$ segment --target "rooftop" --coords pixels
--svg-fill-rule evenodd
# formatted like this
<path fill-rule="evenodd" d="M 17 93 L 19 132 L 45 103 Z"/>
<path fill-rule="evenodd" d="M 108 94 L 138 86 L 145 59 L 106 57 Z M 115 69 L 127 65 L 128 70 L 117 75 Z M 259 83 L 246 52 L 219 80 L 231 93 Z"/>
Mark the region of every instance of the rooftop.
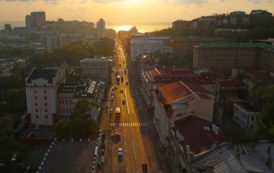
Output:
<path fill-rule="evenodd" d="M 73 93 L 75 98 L 96 98 L 96 97 L 98 93 L 101 89 L 101 87 L 104 87 L 104 82 L 100 82 L 88 80 L 86 81 L 80 81 L 80 83 L 76 84 L 65 83 L 61 84 L 60 85 L 58 88 L 58 93 Z"/>
<path fill-rule="evenodd" d="M 274 149 L 274 145 L 266 141 L 262 142 L 259 141 L 254 143 L 240 144 L 236 144 L 230 143 L 221 145 L 200 155 L 195 156 L 193 160 L 192 159 L 192 163 L 194 170 L 198 173 L 202 173 L 210 170 L 210 172 L 215 173 L 246 173 L 250 172 L 263 173 L 268 173 L 272 172 L 270 167 L 267 166 L 267 162 L 273 162 L 273 154 L 268 152 Z"/>
<path fill-rule="evenodd" d="M 259 109 L 253 106 L 246 102 L 239 102 L 234 104 L 237 105 L 242 108 L 246 110 L 248 112 L 259 112 Z"/>
<path fill-rule="evenodd" d="M 162 97 L 163 97 L 166 104 L 169 104 L 180 99 L 184 97 L 187 97 L 192 95 L 192 91 L 187 87 L 186 86 L 183 82 L 179 81 L 180 82 L 176 82 L 164 85 L 159 87 L 159 92 L 160 92 Z"/>
<path fill-rule="evenodd" d="M 208 131 L 203 128 L 205 127 L 209 127 L 209 129 L 212 125 L 213 124 L 209 122 L 201 119 L 194 116 L 188 116 L 188 117 L 175 121 L 175 126 L 180 133 L 184 138 L 184 139 L 181 143 L 181 144 L 188 145 L 190 146 L 190 150 L 197 154 L 204 151 L 212 148 L 215 144 L 219 144 L 223 142 L 224 138 L 224 137 L 223 133 L 219 133 L 217 136 L 213 131 Z"/>
<path fill-rule="evenodd" d="M 56 75 L 57 71 L 57 69 L 34 69 L 29 76 L 27 80 L 28 83 L 39 78 L 42 78 L 46 80 L 50 83 L 52 83 L 53 79 Z"/>
<path fill-rule="evenodd" d="M 111 62 L 111 60 L 104 57 L 100 57 L 102 58 L 85 58 L 80 60 L 80 64 L 82 62 L 109 62 L 107 61 Z"/>
<path fill-rule="evenodd" d="M 198 48 L 262 48 L 264 49 L 271 48 L 271 46 L 267 44 L 263 43 L 238 43 L 230 42 L 232 43 L 226 42 L 224 43 L 201 43 L 201 44 L 194 47 Z"/>

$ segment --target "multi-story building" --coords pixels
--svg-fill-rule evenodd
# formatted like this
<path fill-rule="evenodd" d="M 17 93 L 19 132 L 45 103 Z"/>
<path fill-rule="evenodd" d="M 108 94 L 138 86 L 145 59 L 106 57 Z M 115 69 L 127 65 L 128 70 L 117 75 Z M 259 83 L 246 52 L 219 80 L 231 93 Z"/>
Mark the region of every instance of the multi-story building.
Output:
<path fill-rule="evenodd" d="M 145 54 L 152 54 L 158 51 L 164 53 L 172 53 L 173 51 L 172 47 L 169 45 L 170 39 L 170 37 L 158 37 L 146 36 L 141 35 L 141 36 L 132 36 L 129 42 L 130 46 L 130 57 L 134 62 L 138 56 Z"/>
<path fill-rule="evenodd" d="M 233 118 L 235 122 L 243 128 L 247 130 L 252 129 L 254 124 L 260 112 L 255 107 L 250 105 L 250 104 L 242 102 L 238 102 L 240 103 L 234 103 L 234 111 Z"/>
<path fill-rule="evenodd" d="M 41 11 L 37 12 L 31 12 L 31 14 L 26 16 L 26 27 L 29 28 L 33 28 L 40 27 L 45 24 L 46 20 L 46 13 L 44 11 Z"/>
<path fill-rule="evenodd" d="M 241 81 L 232 79 L 225 79 L 223 80 L 219 80 L 217 81 L 216 92 L 216 103 L 223 105 L 224 105 L 228 103 L 228 99 L 234 99 L 239 97 L 239 95 L 240 95 L 246 91 L 247 89 Z"/>
<path fill-rule="evenodd" d="M 261 43 L 207 43 L 194 46 L 193 51 L 193 67 L 198 68 L 206 67 L 210 69 L 215 71 L 230 72 L 234 68 L 248 70 L 257 66 L 261 68 L 266 69 L 273 71 L 274 63 L 274 53 L 273 48 L 269 45 Z"/>
<path fill-rule="evenodd" d="M 100 38 L 104 37 L 105 27 L 105 20 L 104 19 L 100 19 L 97 23 L 96 28 L 97 26 L 96 30 L 97 28 L 97 37 Z"/>
<path fill-rule="evenodd" d="M 225 143 L 218 146 L 213 149 L 207 151 L 195 156 L 191 158 L 191 160 L 188 165 L 187 172 L 196 173 L 205 173 L 209 172 L 214 173 L 258 173 L 269 173 L 273 172 L 273 160 L 274 156 L 273 152 L 274 148 L 274 144 L 267 141 L 259 141 L 257 142 L 240 144 L 238 143 Z"/>
<path fill-rule="evenodd" d="M 156 67 L 145 71 L 142 73 L 141 80 L 142 85 L 141 86 L 141 90 L 142 96 L 148 108 L 153 108 L 154 104 L 154 94 L 157 87 L 162 85 L 165 84 L 173 82 L 182 81 L 189 84 L 198 84 L 200 85 L 213 95 L 216 95 L 217 83 L 216 81 L 220 79 L 224 79 L 225 77 L 224 75 L 220 73 L 210 72 L 205 72 L 195 73 L 191 70 L 187 69 L 173 68 L 162 68 Z"/>
<path fill-rule="evenodd" d="M 26 79 L 26 89 L 27 109 L 27 113 L 30 115 L 32 124 L 43 125 L 53 125 L 56 119 L 57 107 L 57 101 L 56 96 L 58 87 L 60 84 L 65 82 L 65 74 L 64 70 L 58 69 L 33 69 L 29 76 Z"/>
<path fill-rule="evenodd" d="M 104 82 L 100 82 L 88 80 L 86 81 L 80 81 L 80 83 L 76 84 L 72 84 L 66 83 L 62 84 L 58 87 L 57 98 L 57 108 L 58 116 L 59 120 L 64 121 L 68 120 L 70 116 L 73 112 L 77 101 L 84 99 L 96 104 L 91 104 L 91 109 L 89 113 L 89 117 L 87 118 L 97 120 L 99 114 L 100 106 L 103 100 L 105 92 L 105 84 Z"/>
<path fill-rule="evenodd" d="M 111 71 L 111 60 L 103 57 L 101 58 L 87 58 L 80 60 L 80 64 L 83 74 L 83 75 L 85 78 L 89 78 L 95 80 L 99 80 L 107 82 L 109 82 Z"/>
<path fill-rule="evenodd" d="M 212 122 L 213 118 L 213 114 L 214 96 L 208 93 L 205 89 L 198 85 L 187 85 L 183 82 L 179 81 L 161 86 L 156 90 L 155 95 L 154 103 L 155 107 L 154 112 L 154 121 L 161 143 L 165 146 L 167 146 L 167 138 L 169 131 L 170 123 L 174 122 L 186 117 L 190 116 L 194 116 L 207 121 Z"/>
<path fill-rule="evenodd" d="M 189 116 L 174 122 L 174 126 L 169 129 L 167 156 L 168 154 L 168 163 L 171 168 L 169 172 L 173 173 L 186 172 L 188 165 L 191 161 L 192 157 L 208 150 L 212 149 L 224 141 L 224 135 L 218 126 L 208 121 L 198 118 L 194 116 Z"/>

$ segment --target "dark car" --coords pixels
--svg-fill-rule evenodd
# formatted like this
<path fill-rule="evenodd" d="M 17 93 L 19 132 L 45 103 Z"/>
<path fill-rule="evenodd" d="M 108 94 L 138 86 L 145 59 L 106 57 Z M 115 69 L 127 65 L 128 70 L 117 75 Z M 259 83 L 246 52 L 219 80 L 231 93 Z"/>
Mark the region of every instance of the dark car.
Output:
<path fill-rule="evenodd" d="M 143 173 L 148 173 L 148 168 L 146 163 L 142 163 L 142 169 Z"/>

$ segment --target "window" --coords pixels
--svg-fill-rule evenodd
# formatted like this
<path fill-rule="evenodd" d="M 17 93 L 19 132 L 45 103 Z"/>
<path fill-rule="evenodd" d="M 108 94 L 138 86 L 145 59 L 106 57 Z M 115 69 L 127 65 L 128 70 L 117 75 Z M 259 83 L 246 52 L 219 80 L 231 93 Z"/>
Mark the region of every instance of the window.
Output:
<path fill-rule="evenodd" d="M 35 112 L 38 112 L 38 109 L 35 109 Z"/>
<path fill-rule="evenodd" d="M 47 106 L 47 102 L 46 101 L 44 105 Z"/>
<path fill-rule="evenodd" d="M 37 100 L 37 96 L 35 96 L 35 100 Z"/>
<path fill-rule="evenodd" d="M 47 90 L 44 90 L 44 93 L 47 93 Z"/>
<path fill-rule="evenodd" d="M 38 115 L 34 116 L 37 118 L 35 119 L 38 119 Z"/>
<path fill-rule="evenodd" d="M 45 109 L 45 113 L 46 112 L 49 110 Z"/>
<path fill-rule="evenodd" d="M 45 95 L 44 100 L 47 100 L 47 96 L 46 97 Z"/>
<path fill-rule="evenodd" d="M 34 93 L 37 93 L 37 90 L 35 88 Z"/>
<path fill-rule="evenodd" d="M 45 115 L 45 119 L 48 119 L 48 117 L 49 116 Z"/>
<path fill-rule="evenodd" d="M 35 106 L 39 105 L 37 103 L 37 102 L 35 102 Z"/>

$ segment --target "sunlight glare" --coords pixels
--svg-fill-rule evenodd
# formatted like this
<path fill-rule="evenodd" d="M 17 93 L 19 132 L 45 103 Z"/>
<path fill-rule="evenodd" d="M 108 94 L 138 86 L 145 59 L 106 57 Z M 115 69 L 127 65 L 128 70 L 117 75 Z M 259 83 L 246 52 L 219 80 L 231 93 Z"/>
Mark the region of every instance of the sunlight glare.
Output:
<path fill-rule="evenodd" d="M 129 30 L 134 26 L 130 25 L 122 25 L 114 27 L 114 29 L 116 32 L 121 31 L 128 31 Z"/>

